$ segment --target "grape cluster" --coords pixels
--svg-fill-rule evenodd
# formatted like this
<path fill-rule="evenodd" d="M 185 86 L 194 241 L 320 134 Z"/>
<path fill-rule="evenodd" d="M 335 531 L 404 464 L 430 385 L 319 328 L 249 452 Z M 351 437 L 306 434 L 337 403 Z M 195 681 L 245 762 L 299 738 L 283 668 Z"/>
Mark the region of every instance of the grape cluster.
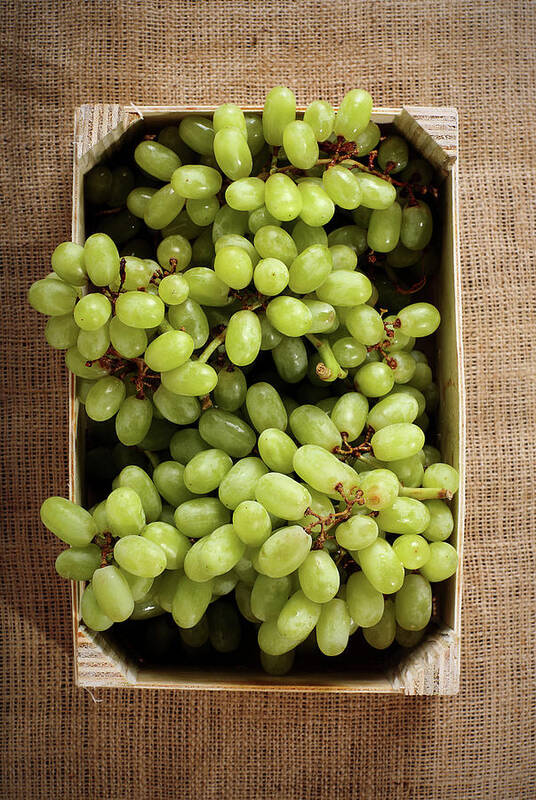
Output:
<path fill-rule="evenodd" d="M 367 91 L 353 90 L 344 97 L 337 114 L 327 102 L 315 100 L 297 120 L 294 94 L 280 86 L 268 92 L 262 117 L 225 103 L 210 118 L 193 115 L 144 138 L 129 152 L 130 166 L 97 165 L 86 177 L 85 191 L 91 232 L 84 245 L 64 241 L 52 254 L 52 274 L 30 286 L 29 302 L 49 319 L 44 333 L 50 346 L 65 351 L 66 366 L 77 376 L 78 398 L 108 447 L 98 449 L 103 470 L 120 463 L 110 491 L 89 511 L 58 496 L 47 499 L 40 508 L 43 524 L 70 546 L 57 557 L 56 569 L 62 577 L 88 582 L 81 600 L 85 625 L 100 632 L 115 623 L 170 612 L 188 646 L 210 643 L 224 653 L 237 648 L 240 637 L 239 615 L 257 627 L 262 665 L 273 675 L 290 670 L 295 648 L 313 634 L 323 654 L 338 656 L 359 627 L 372 647 L 411 646 L 420 640 L 432 616 L 432 583 L 448 579 L 457 569 L 457 553 L 448 540 L 455 526 L 448 502 L 459 487 L 457 473 L 424 438 L 439 397 L 427 356 L 415 347 L 417 339 L 433 335 L 440 323 L 439 311 L 424 299 L 404 305 L 401 299 L 423 287 L 432 259 L 433 214 L 424 196 L 436 197 L 429 164 L 412 155 L 404 138 L 383 132 L 370 118 L 372 101 Z M 237 603 L 218 606 L 214 601 L 233 592 Z"/>

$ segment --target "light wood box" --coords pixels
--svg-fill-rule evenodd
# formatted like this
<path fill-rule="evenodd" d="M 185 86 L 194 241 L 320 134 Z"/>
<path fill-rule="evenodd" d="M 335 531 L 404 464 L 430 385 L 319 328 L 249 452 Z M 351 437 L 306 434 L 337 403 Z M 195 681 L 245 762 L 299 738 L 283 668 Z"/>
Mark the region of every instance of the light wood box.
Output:
<path fill-rule="evenodd" d="M 203 672 L 198 669 L 141 669 L 127 658 L 105 635 L 89 631 L 80 620 L 81 585 L 71 584 L 75 682 L 81 687 L 120 687 L 258 691 L 333 692 L 438 695 L 456 694 L 459 687 L 461 623 L 462 557 L 464 506 L 464 450 L 465 434 L 460 266 L 459 262 L 457 166 L 458 126 L 456 109 L 439 107 L 376 108 L 371 118 L 378 123 L 393 123 L 434 166 L 442 177 L 443 231 L 442 264 L 437 280 L 437 299 L 443 319 L 437 341 L 440 395 L 440 432 L 443 459 L 460 471 L 461 485 L 453 503 L 455 529 L 451 540 L 458 550 L 461 562 L 457 572 L 441 589 L 441 624 L 413 650 L 403 653 L 399 661 L 381 674 L 320 672 L 274 678 L 260 671 L 244 673 L 228 669 L 217 672 Z M 141 107 L 101 104 L 80 106 L 75 112 L 72 238 L 83 245 L 85 238 L 84 223 L 83 180 L 85 173 L 127 137 L 138 136 L 145 128 L 160 127 L 194 113 L 212 114 L 214 106 Z M 83 421 L 75 391 L 75 381 L 71 375 L 69 405 L 69 449 L 70 499 L 78 503 L 82 500 Z M 252 107 L 243 110 L 259 112 L 262 108 Z"/>

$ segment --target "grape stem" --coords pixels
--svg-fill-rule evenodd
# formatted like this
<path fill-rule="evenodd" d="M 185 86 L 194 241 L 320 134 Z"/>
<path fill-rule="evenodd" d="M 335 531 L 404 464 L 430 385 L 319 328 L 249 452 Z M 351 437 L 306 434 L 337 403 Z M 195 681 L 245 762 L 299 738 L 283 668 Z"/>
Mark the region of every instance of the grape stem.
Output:
<path fill-rule="evenodd" d="M 329 342 L 318 337 L 313 334 L 307 334 L 307 339 L 314 345 L 322 359 L 316 366 L 316 373 L 319 378 L 324 381 L 331 382 L 339 378 L 342 379 L 346 378 L 348 374 L 339 364 L 330 346 Z"/>
<path fill-rule="evenodd" d="M 420 500 L 441 499 L 452 500 L 454 494 L 449 490 L 444 488 L 410 487 L 405 487 L 401 485 L 399 491 L 399 496 L 409 497 Z"/>
<path fill-rule="evenodd" d="M 109 532 L 98 533 L 94 538 L 94 543 L 101 549 L 101 558 L 100 567 L 106 567 L 111 562 L 114 545 L 114 540 L 112 534 Z"/>
<path fill-rule="evenodd" d="M 225 339 L 227 328 L 225 327 L 216 335 L 209 344 L 205 348 L 198 358 L 198 361 L 206 363 L 210 357 L 217 349 L 221 345 Z"/>
<path fill-rule="evenodd" d="M 351 457 L 355 458 L 359 458 L 372 452 L 372 447 L 370 443 L 370 439 L 374 433 L 374 429 L 372 427 L 368 426 L 363 442 L 361 444 L 354 446 L 350 445 L 348 441 L 348 432 L 341 432 L 342 444 L 332 449 L 332 452 L 337 456 L 341 456 L 343 460 Z"/>
<path fill-rule="evenodd" d="M 340 512 L 333 512 L 325 516 L 319 515 L 310 508 L 306 509 L 305 516 L 313 516 L 316 520 L 303 529 L 311 535 L 314 528 L 320 527 L 320 532 L 313 544 L 312 549 L 316 550 L 321 549 L 326 540 L 335 538 L 334 535 L 329 535 L 328 531 L 336 525 L 346 520 L 351 516 L 353 505 L 364 505 L 364 499 L 362 490 L 352 487 L 351 491 L 356 493 L 349 496 L 344 490 L 342 483 L 337 483 L 334 488 L 344 501 L 345 506 Z"/>
<path fill-rule="evenodd" d="M 160 462 L 160 458 L 158 457 L 157 453 L 147 450 L 139 448 L 149 461 L 154 469 L 157 467 Z"/>

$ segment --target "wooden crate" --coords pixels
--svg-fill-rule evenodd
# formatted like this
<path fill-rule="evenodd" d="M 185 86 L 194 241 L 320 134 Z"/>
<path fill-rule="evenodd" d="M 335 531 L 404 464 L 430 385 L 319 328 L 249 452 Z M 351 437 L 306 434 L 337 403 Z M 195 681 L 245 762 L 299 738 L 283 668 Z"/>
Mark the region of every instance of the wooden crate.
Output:
<path fill-rule="evenodd" d="M 214 689 L 407 694 L 456 694 L 459 686 L 460 658 L 463 521 L 464 517 L 464 450 L 465 434 L 460 269 L 458 251 L 458 223 L 457 160 L 458 126 L 456 109 L 437 107 L 376 108 L 371 118 L 378 123 L 392 123 L 435 167 L 442 177 L 443 237 L 441 266 L 437 282 L 437 301 L 443 318 L 437 341 L 439 355 L 437 380 L 440 388 L 440 428 L 443 459 L 460 471 L 460 489 L 453 503 L 455 526 L 451 541 L 458 549 L 460 564 L 457 573 L 441 587 L 441 624 L 413 650 L 408 652 L 381 674 L 322 672 L 274 678 L 263 673 L 223 669 L 216 673 L 184 668 L 155 670 L 138 668 L 106 636 L 87 629 L 80 620 L 81 585 L 71 584 L 75 676 L 76 684 L 85 687 L 119 687 L 193 689 Z M 84 223 L 83 180 L 85 173 L 127 138 L 138 136 L 144 129 L 161 126 L 195 113 L 212 114 L 214 106 L 141 107 L 101 104 L 80 106 L 75 113 L 72 238 L 81 244 L 85 241 Z M 69 406 L 69 449 L 70 499 L 79 503 L 82 497 L 83 420 L 76 397 L 74 376 L 71 376 Z M 252 107 L 243 110 L 259 112 L 262 108 Z"/>

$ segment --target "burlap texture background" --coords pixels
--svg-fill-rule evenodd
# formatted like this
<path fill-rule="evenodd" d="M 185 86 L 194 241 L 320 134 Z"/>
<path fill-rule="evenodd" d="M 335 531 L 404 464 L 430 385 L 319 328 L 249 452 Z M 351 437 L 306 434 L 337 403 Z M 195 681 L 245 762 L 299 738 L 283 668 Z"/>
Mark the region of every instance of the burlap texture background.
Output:
<path fill-rule="evenodd" d="M 535 371 L 533 363 L 535 275 L 534 155 L 535 151 L 536 9 L 534 2 L 362 2 L 355 0 L 300 2 L 188 0 L 4 2 L 0 62 L 3 70 L 1 139 L 6 149 L 0 174 L 2 200 L 3 302 L 3 519 L 4 530 L 2 576 L 7 595 L 1 607 L 4 643 L 3 695 L 4 709 L 2 798 L 61 800 L 262 799 L 350 800 L 521 799 L 536 798 L 536 710 L 534 689 L 535 555 L 536 506 L 534 489 Z M 97 690 L 95 703 L 87 691 L 74 689 L 68 586 L 52 573 L 57 544 L 38 524 L 38 505 L 46 495 L 66 493 L 66 375 L 59 356 L 44 345 L 42 320 L 25 305 L 28 284 L 48 270 L 48 253 L 70 233 L 73 107 L 84 102 L 261 102 L 267 88 L 277 83 L 289 84 L 303 103 L 319 96 L 335 101 L 354 85 L 369 87 L 378 105 L 457 105 L 461 124 L 461 258 L 463 270 L 468 422 L 468 507 L 466 529 L 462 686 L 459 697 L 429 698 Z"/>

